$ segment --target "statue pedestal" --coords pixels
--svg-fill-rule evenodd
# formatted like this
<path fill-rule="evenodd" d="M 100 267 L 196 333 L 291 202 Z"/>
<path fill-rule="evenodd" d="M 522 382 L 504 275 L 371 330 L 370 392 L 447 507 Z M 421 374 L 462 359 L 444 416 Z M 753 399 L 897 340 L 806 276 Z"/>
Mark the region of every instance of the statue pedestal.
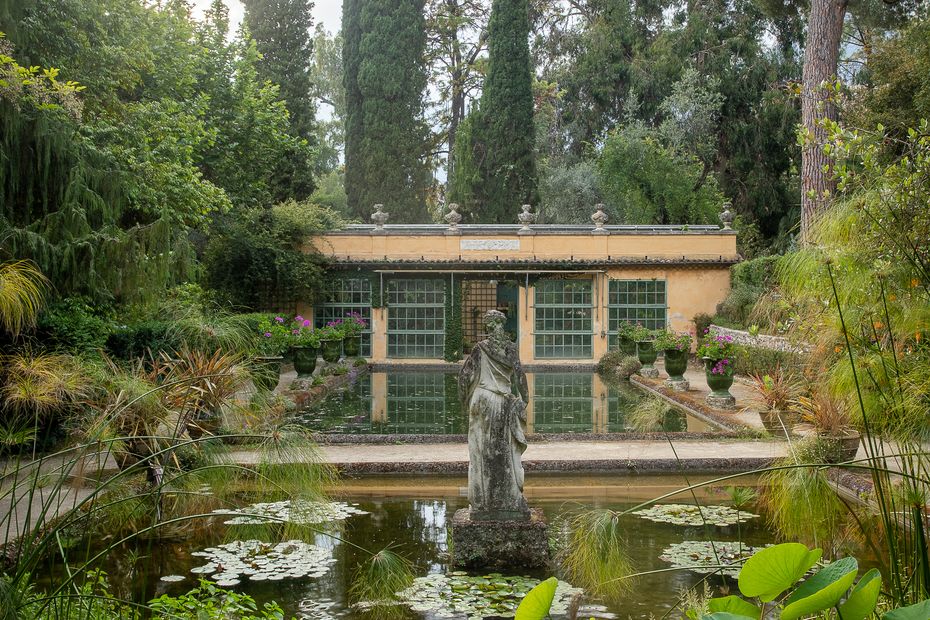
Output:
<path fill-rule="evenodd" d="M 472 520 L 469 508 L 456 510 L 452 522 L 452 548 L 453 564 L 458 567 L 482 569 L 529 569 L 547 567 L 550 558 L 547 524 L 541 509 L 532 508 L 530 520 Z"/>

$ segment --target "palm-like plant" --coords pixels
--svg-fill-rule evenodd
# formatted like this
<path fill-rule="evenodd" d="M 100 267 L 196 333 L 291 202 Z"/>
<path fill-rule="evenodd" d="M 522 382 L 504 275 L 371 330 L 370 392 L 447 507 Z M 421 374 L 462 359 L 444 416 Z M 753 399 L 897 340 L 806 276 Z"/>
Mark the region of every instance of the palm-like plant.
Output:
<path fill-rule="evenodd" d="M 24 330 L 34 326 L 50 286 L 49 281 L 32 261 L 20 260 L 0 264 L 0 327 L 15 338 Z"/>

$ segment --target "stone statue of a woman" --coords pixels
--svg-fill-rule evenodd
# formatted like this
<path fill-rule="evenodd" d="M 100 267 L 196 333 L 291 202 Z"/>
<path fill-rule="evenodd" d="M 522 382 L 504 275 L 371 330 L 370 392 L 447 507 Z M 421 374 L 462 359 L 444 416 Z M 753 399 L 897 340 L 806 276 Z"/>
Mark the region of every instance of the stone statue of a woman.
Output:
<path fill-rule="evenodd" d="M 524 473 L 521 461 L 522 455 L 526 448 L 526 418 L 527 380 L 520 364 L 517 347 L 504 332 L 505 314 L 492 309 L 483 317 L 488 337 L 476 345 L 464 365 L 459 377 L 459 392 L 465 409 L 469 414 L 468 443 L 469 447 L 468 494 L 471 520 L 525 520 L 530 518 L 530 511 L 523 494 Z"/>

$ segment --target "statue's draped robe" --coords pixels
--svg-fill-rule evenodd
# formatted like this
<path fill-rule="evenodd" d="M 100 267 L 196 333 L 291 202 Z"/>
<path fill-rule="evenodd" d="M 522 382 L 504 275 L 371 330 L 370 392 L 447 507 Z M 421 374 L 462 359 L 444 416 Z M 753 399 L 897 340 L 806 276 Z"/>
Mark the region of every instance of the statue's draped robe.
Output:
<path fill-rule="evenodd" d="M 460 375 L 460 387 L 463 403 L 469 413 L 469 460 L 468 493 L 472 519 L 504 520 L 529 518 L 529 509 L 523 494 L 524 471 L 521 462 L 522 454 L 526 448 L 526 402 L 513 393 L 515 386 L 525 398 L 526 392 L 526 380 L 519 363 L 515 347 L 511 344 L 503 351 L 485 340 L 475 346 Z"/>

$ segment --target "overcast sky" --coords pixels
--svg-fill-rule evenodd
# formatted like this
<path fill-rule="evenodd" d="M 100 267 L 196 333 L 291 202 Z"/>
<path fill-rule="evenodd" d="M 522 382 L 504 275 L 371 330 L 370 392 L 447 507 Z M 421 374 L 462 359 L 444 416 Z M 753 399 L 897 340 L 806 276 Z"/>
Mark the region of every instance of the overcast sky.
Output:
<path fill-rule="evenodd" d="M 334 33 L 339 30 L 341 19 L 341 0 L 316 0 L 314 4 L 313 13 L 315 23 L 322 23 L 329 32 Z M 232 34 L 236 32 L 243 16 L 243 6 L 239 0 L 224 0 L 229 8 Z M 211 0 L 192 0 L 195 8 L 195 15 L 199 17 L 203 10 L 210 5 Z"/>

